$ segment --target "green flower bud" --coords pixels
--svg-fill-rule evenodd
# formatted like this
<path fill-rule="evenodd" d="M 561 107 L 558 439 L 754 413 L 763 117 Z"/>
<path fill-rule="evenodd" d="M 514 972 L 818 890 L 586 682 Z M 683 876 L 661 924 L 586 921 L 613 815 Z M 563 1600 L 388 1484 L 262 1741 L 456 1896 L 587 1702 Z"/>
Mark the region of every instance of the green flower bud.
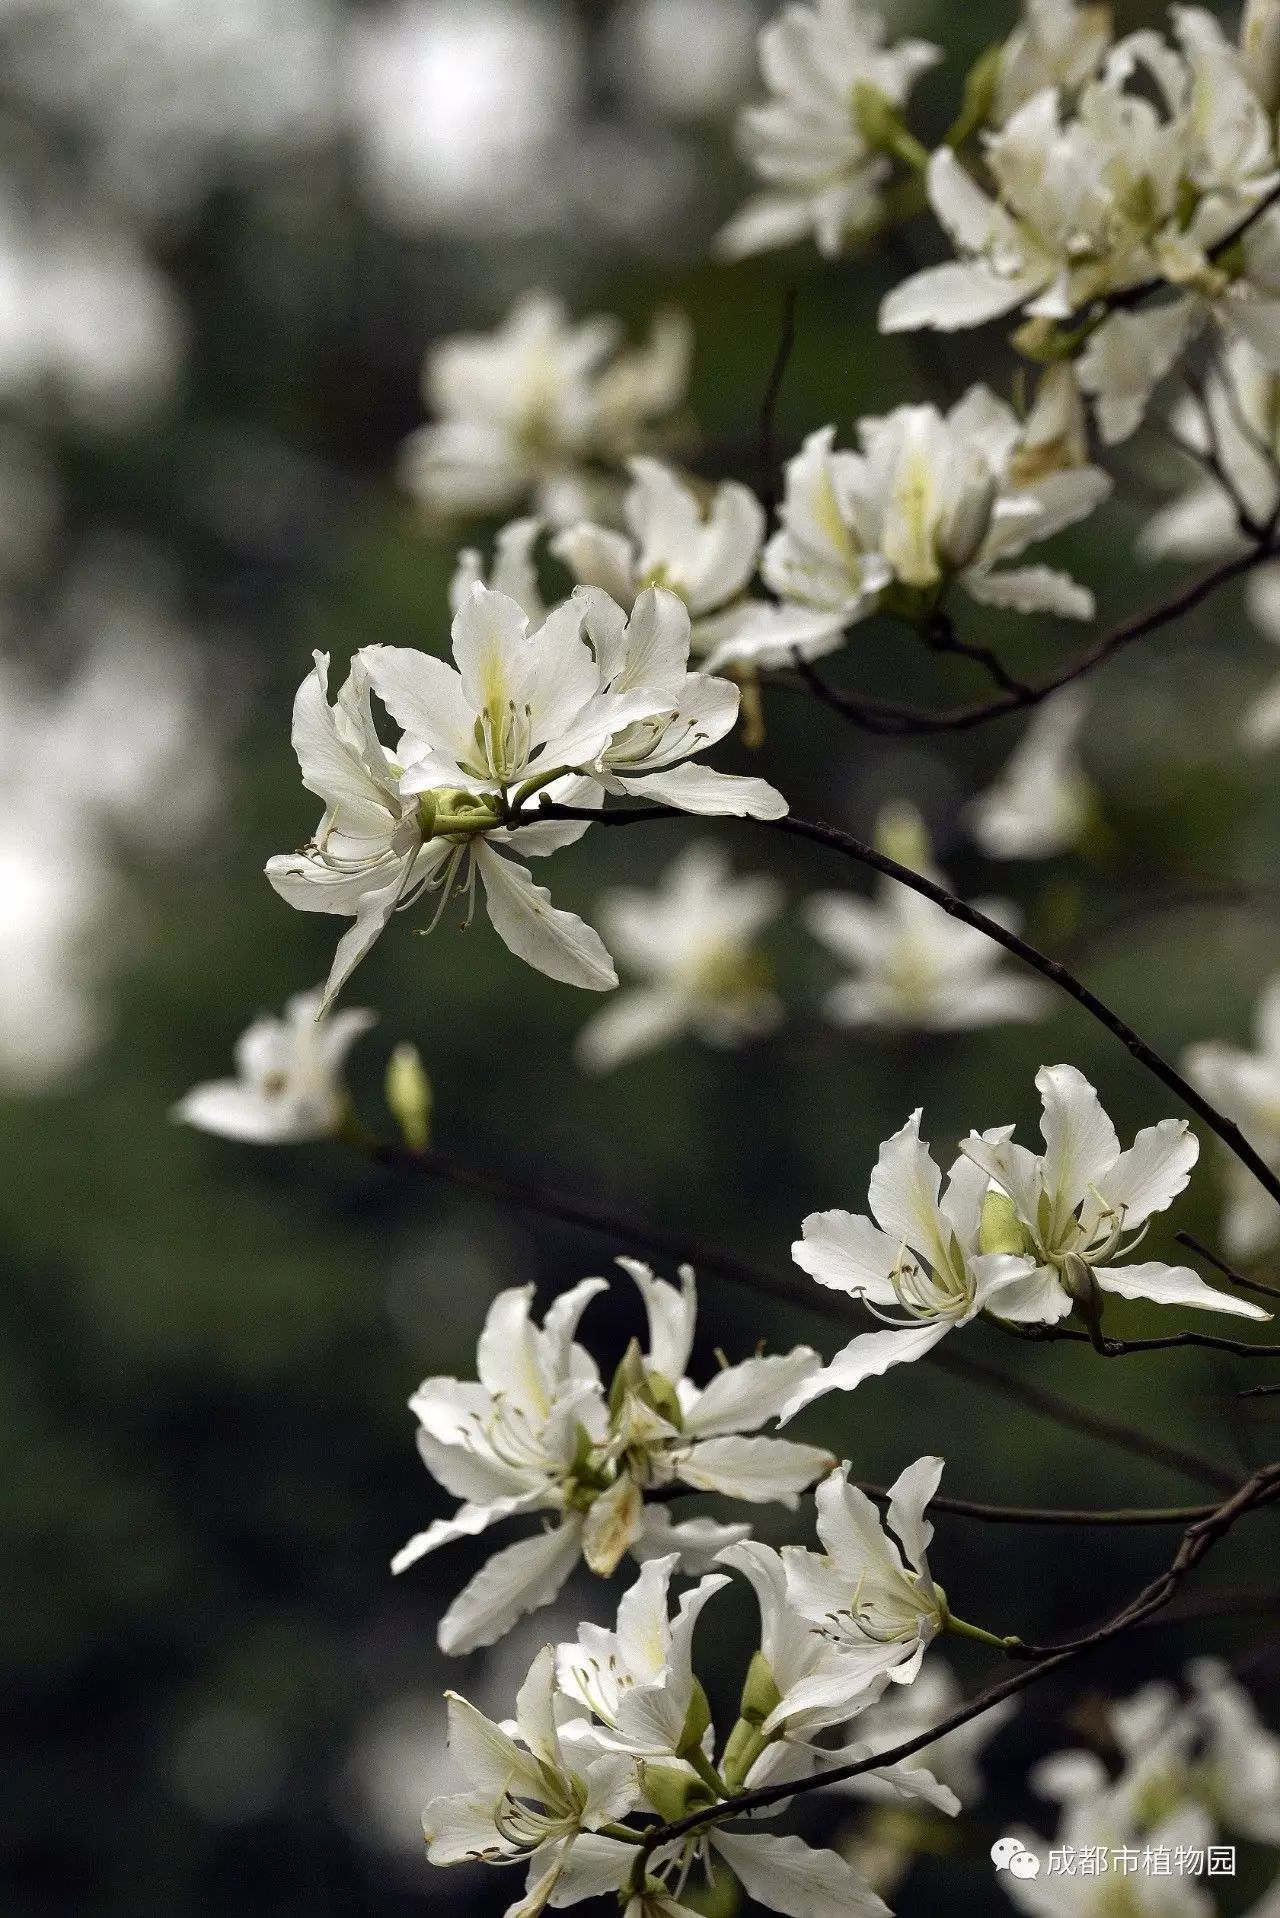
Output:
<path fill-rule="evenodd" d="M 674 1823 L 693 1811 L 707 1809 L 717 1801 L 705 1784 L 682 1767 L 654 1762 L 641 1761 L 637 1768 L 641 1785 L 646 1797 L 664 1823 Z"/>
<path fill-rule="evenodd" d="M 683 1757 L 696 1750 L 701 1750 L 703 1737 L 713 1721 L 709 1703 L 700 1681 L 694 1678 L 690 1703 L 677 1750 L 677 1755 Z"/>
<path fill-rule="evenodd" d="M 431 1084 L 417 1049 L 411 1042 L 396 1045 L 389 1059 L 385 1079 L 385 1095 L 388 1108 L 399 1127 L 406 1144 L 415 1152 L 425 1152 L 430 1142 L 430 1121 L 433 1101 Z"/>

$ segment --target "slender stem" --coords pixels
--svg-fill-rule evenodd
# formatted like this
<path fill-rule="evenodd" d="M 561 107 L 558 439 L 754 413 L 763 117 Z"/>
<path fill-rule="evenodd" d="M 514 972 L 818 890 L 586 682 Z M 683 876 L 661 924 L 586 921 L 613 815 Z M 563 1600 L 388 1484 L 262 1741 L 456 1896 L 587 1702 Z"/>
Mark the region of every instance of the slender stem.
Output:
<path fill-rule="evenodd" d="M 990 700 L 941 710 L 913 707 L 846 694 L 829 685 L 808 662 L 798 668 L 795 678 L 784 672 L 760 673 L 761 684 L 788 690 L 804 690 L 853 725 L 876 734 L 898 736 L 970 730 L 1007 715 L 1036 707 L 1058 690 L 1089 673 L 1132 644 L 1173 623 L 1195 609 L 1226 584 L 1274 558 L 1279 549 L 1269 528 L 1265 539 L 1244 553 L 1233 555 L 1187 583 L 1173 596 L 1130 617 L 1099 638 L 1094 644 L 1041 683 L 1018 692 L 1005 691 Z"/>
<path fill-rule="evenodd" d="M 1267 1297 L 1280 1299 L 1280 1288 L 1242 1273 L 1230 1265 L 1193 1235 L 1185 1231 L 1179 1231 L 1174 1235 L 1178 1241 L 1203 1259 L 1223 1276 L 1241 1288 L 1257 1292 Z"/>
<path fill-rule="evenodd" d="M 805 1791 L 829 1788 L 872 1770 L 906 1760 L 995 1706 L 1136 1627 L 1147 1624 L 1168 1606 L 1189 1574 L 1245 1513 L 1280 1498 L 1280 1465 L 1269 1463 L 1208 1515 L 1189 1526 L 1169 1567 L 1120 1610 L 1092 1631 L 1059 1646 L 1024 1648 L 1034 1662 L 990 1686 L 927 1729 L 890 1748 L 807 1777 L 740 1793 L 715 1806 L 645 1832 L 645 1846 L 650 1851 L 722 1821 L 759 1811 Z"/>
<path fill-rule="evenodd" d="M 1193 1111 L 1255 1176 L 1270 1196 L 1280 1205 L 1280 1179 L 1232 1121 L 1221 1112 L 1166 1059 L 1068 969 L 932 879 L 896 861 L 883 852 L 830 825 L 787 816 L 752 822 L 782 833 L 823 845 L 910 888 L 942 909 L 949 916 L 985 934 L 1071 997 L 1125 1046 L 1132 1056 Z M 582 819 L 610 826 L 686 817 L 677 808 L 658 806 L 597 811 L 552 805 L 542 809 L 542 817 Z"/>
<path fill-rule="evenodd" d="M 1265 1359 L 1280 1358 L 1280 1345 L 1268 1344 L 1187 1330 L 1149 1338 L 1130 1339 L 1094 1338 L 1088 1333 L 1061 1326 L 1028 1327 L 1016 1326 L 997 1319 L 993 1321 L 1006 1335 L 1037 1343 L 1064 1343 L 1089 1344 L 1101 1356 L 1109 1358 L 1128 1356 L 1181 1347 L 1191 1347 L 1227 1352 L 1235 1356 Z"/>
<path fill-rule="evenodd" d="M 1137 1527 L 1171 1524 L 1185 1525 L 1211 1516 L 1217 1509 L 1216 1503 L 1156 1508 L 1069 1509 L 993 1505 L 939 1495 L 930 1499 L 930 1511 L 958 1516 L 994 1524 L 1079 1527 L 1088 1526 Z M 859 1487 L 866 1495 L 879 1501 L 887 1500 L 890 1489 L 862 1481 Z"/>
<path fill-rule="evenodd" d="M 1021 1648 L 1023 1642 L 1015 1636 L 1000 1636 L 960 1618 L 948 1610 L 943 1621 L 943 1629 L 954 1635 L 1005 1652 L 1010 1652 Z"/>
<path fill-rule="evenodd" d="M 725 1800 L 729 1795 L 724 1782 L 719 1773 L 700 1747 L 695 1746 L 685 1754 L 686 1760 L 702 1782 L 720 1800 Z"/>
<path fill-rule="evenodd" d="M 766 381 L 759 414 L 758 445 L 760 492 L 768 523 L 772 522 L 776 511 L 779 493 L 776 435 L 776 412 L 783 382 L 795 346 L 798 287 L 793 283 L 784 294 L 779 339 Z"/>
<path fill-rule="evenodd" d="M 464 1163 L 434 1147 L 423 1153 L 398 1144 L 381 1144 L 366 1135 L 347 1134 L 343 1140 L 377 1164 L 438 1179 L 483 1196 L 503 1207 L 513 1207 L 679 1263 L 685 1262 L 794 1309 L 806 1310 L 853 1331 L 866 1329 L 867 1318 L 853 1300 L 816 1286 L 800 1286 L 782 1275 L 749 1265 L 719 1251 L 619 1214 L 587 1206 L 531 1182 Z M 1015 1377 L 970 1356 L 940 1348 L 924 1356 L 924 1363 L 1032 1412 L 1078 1437 L 1082 1434 L 1215 1490 L 1231 1489 L 1235 1478 L 1208 1460 L 1115 1420 L 1081 1407 L 1038 1384 Z"/>

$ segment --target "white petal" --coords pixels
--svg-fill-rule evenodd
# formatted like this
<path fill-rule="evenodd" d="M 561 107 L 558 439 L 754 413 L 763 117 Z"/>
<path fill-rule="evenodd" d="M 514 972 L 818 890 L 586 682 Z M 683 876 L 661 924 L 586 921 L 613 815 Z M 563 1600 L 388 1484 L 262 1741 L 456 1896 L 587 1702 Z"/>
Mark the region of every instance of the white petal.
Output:
<path fill-rule="evenodd" d="M 618 1257 L 617 1263 L 637 1285 L 644 1302 L 649 1331 L 648 1363 L 673 1386 L 683 1379 L 693 1346 L 697 1309 L 696 1281 L 692 1268 L 686 1265 L 680 1268 L 680 1289 L 654 1275 L 651 1268 L 641 1261 L 627 1257 Z"/>
<path fill-rule="evenodd" d="M 813 1849 L 797 1837 L 730 1832 L 713 1827 L 710 1840 L 741 1882 L 749 1897 L 786 1918 L 889 1918 L 889 1909 L 854 1869 L 833 1851 Z"/>
<path fill-rule="evenodd" d="M 392 1573 L 399 1574 L 425 1556 L 446 1545 L 466 1537 L 477 1536 L 498 1520 L 536 1505 L 544 1494 L 536 1489 L 497 1499 L 485 1505 L 466 1504 L 450 1518 L 435 1520 L 427 1530 L 415 1536 L 395 1554 L 391 1562 Z"/>
<path fill-rule="evenodd" d="M 762 779 L 723 774 L 701 766 L 687 763 L 636 778 L 619 778 L 617 784 L 625 792 L 692 813 L 709 816 L 744 816 L 767 820 L 784 817 L 789 809 L 785 798 Z"/>
<path fill-rule="evenodd" d="M 865 1296 L 877 1303 L 892 1304 L 897 1296 L 888 1278 L 896 1263 L 899 1246 L 867 1218 L 836 1209 L 807 1216 L 802 1225 L 803 1238 L 792 1245 L 792 1260 L 820 1284 L 856 1296 Z"/>
<path fill-rule="evenodd" d="M 588 1021 L 579 1032 L 574 1049 L 576 1061 L 586 1072 L 599 1073 L 611 1071 L 633 1058 L 663 1046 L 684 1032 L 686 1011 L 675 996 L 659 989 L 628 989 Z"/>
<path fill-rule="evenodd" d="M 977 570 L 963 575 L 961 583 L 970 597 L 978 603 L 1026 614 L 1049 613 L 1061 618 L 1084 620 L 1093 619 L 1096 608 L 1093 594 L 1064 573 L 1044 566 L 988 572 Z"/>
<path fill-rule="evenodd" d="M 1187 1267 L 1170 1267 L 1157 1261 L 1117 1267 L 1094 1267 L 1094 1275 L 1103 1290 L 1128 1299 L 1150 1299 L 1162 1304 L 1177 1304 L 1258 1320 L 1267 1320 L 1273 1315 L 1257 1305 L 1208 1285 L 1200 1276 Z"/>
<path fill-rule="evenodd" d="M 933 1349 L 952 1328 L 951 1322 L 945 1319 L 900 1330 L 893 1329 L 861 1335 L 855 1338 L 826 1366 L 814 1374 L 795 1392 L 781 1412 L 781 1422 L 786 1423 L 808 1404 L 834 1391 L 851 1392 L 867 1378 L 881 1375 L 899 1364 L 911 1362 Z"/>
<path fill-rule="evenodd" d="M 283 1099 L 271 1100 L 236 1079 L 198 1084 L 173 1105 L 170 1115 L 173 1120 L 219 1136 L 262 1145 L 300 1141 L 323 1137 L 327 1128 L 306 1122 L 315 1118 L 314 1110 L 302 1110 L 295 1102 Z"/>
<path fill-rule="evenodd" d="M 476 849 L 490 919 L 502 940 L 515 955 L 553 979 L 589 990 L 608 990 L 618 983 L 613 963 L 597 932 L 575 915 L 552 907 L 548 891 L 534 882 L 527 869 L 479 844 Z"/>
<path fill-rule="evenodd" d="M 1113 1124 L 1101 1106 L 1095 1089 L 1075 1067 L 1064 1064 L 1040 1068 L 1035 1082 L 1043 1101 L 1042 1133 L 1045 1141 L 1044 1178 L 1046 1188 L 1073 1210 L 1120 1156 L 1119 1142 Z"/>
<path fill-rule="evenodd" d="M 904 1243 L 921 1256 L 928 1257 L 936 1250 L 944 1249 L 951 1229 L 939 1210 L 941 1174 L 919 1132 L 921 1114 L 918 1108 L 905 1125 L 882 1145 L 869 1183 L 869 1200 L 873 1214 L 885 1233 L 899 1246 Z"/>
<path fill-rule="evenodd" d="M 491 1801 L 496 1803 L 510 1783 L 516 1783 L 541 1799 L 543 1786 L 534 1757 L 520 1748 L 506 1732 L 458 1694 L 446 1693 L 448 1704 L 448 1742 L 450 1757 L 475 1789 L 492 1795 Z"/>
<path fill-rule="evenodd" d="M 802 1381 L 814 1372 L 820 1363 L 817 1353 L 807 1347 L 796 1347 L 792 1352 L 751 1358 L 717 1372 L 685 1415 L 685 1433 L 698 1437 L 754 1431 L 778 1414 Z"/>
<path fill-rule="evenodd" d="M 1186 1120 L 1166 1119 L 1137 1133 L 1133 1146 L 1121 1153 L 1113 1165 L 1095 1181 L 1099 1198 L 1122 1213 L 1126 1228 L 1139 1225 L 1153 1214 L 1165 1210 L 1185 1188 L 1199 1154 L 1199 1143 Z"/>
<path fill-rule="evenodd" d="M 487 1561 L 449 1607 L 440 1622 L 437 1639 L 441 1650 L 453 1656 L 496 1642 L 522 1616 L 553 1601 L 579 1557 L 580 1525 L 569 1520 L 557 1527 L 503 1549 Z"/>
<path fill-rule="evenodd" d="M 718 1492 L 753 1503 L 777 1502 L 796 1510 L 800 1495 L 833 1466 L 830 1452 L 772 1437 L 725 1437 L 696 1441 L 678 1465 L 681 1481 L 700 1490 Z"/>
<path fill-rule="evenodd" d="M 882 333 L 910 331 L 925 327 L 941 331 L 952 331 L 978 326 L 1012 311 L 1037 290 L 1039 282 L 1034 278 L 1003 276 L 979 262 L 953 262 L 920 271 L 898 285 L 882 303 L 877 324 Z"/>
<path fill-rule="evenodd" d="M 890 1489 L 888 1504 L 888 1522 L 904 1548 L 908 1560 L 919 1574 L 925 1571 L 927 1549 L 933 1535 L 933 1528 L 923 1517 L 925 1507 L 936 1492 L 944 1469 L 944 1460 L 926 1455 L 904 1469 Z"/>
<path fill-rule="evenodd" d="M 627 1881 L 636 1861 L 636 1847 L 595 1833 L 583 1833 L 575 1839 L 549 1901 L 553 1909 L 570 1906 L 588 1898 L 602 1898 L 618 1891 Z"/>

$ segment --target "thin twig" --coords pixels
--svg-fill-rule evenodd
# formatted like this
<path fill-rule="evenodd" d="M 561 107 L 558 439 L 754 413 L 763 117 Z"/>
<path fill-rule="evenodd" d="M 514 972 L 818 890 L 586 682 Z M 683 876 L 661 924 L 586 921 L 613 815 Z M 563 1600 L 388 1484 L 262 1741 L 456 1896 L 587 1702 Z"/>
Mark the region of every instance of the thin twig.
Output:
<path fill-rule="evenodd" d="M 1244 1289 L 1254 1291 L 1268 1297 L 1280 1299 L 1280 1288 L 1258 1279 L 1252 1278 L 1238 1271 L 1190 1233 L 1180 1230 L 1175 1235 L 1177 1240 L 1206 1261 L 1210 1266 L 1236 1285 Z"/>
<path fill-rule="evenodd" d="M 988 1687 L 929 1728 L 889 1748 L 810 1776 L 735 1794 L 677 1820 L 650 1829 L 643 1837 L 646 1853 L 730 1819 L 745 1817 L 807 1791 L 829 1789 L 864 1773 L 904 1761 L 995 1706 L 1135 1628 L 1152 1622 L 1173 1600 L 1186 1577 L 1245 1514 L 1280 1497 L 1280 1465 L 1270 1464 L 1259 1471 L 1209 1514 L 1188 1526 L 1170 1566 L 1140 1591 L 1132 1601 L 1093 1630 L 1063 1644 L 1047 1647 L 1023 1647 L 1021 1655 L 1032 1661 L 1018 1671 Z"/>
<path fill-rule="evenodd" d="M 961 639 L 950 616 L 939 609 L 922 627 L 921 636 L 929 649 L 937 654 L 958 657 L 980 665 L 996 685 L 1011 696 L 1024 697 L 1032 690 L 1007 670 L 992 648 Z"/>
<path fill-rule="evenodd" d="M 760 491 L 766 514 L 766 523 L 773 523 L 779 496 L 778 463 L 776 437 L 776 412 L 783 382 L 795 346 L 798 287 L 793 283 L 784 294 L 780 335 L 767 378 L 759 414 L 759 445 Z"/>
<path fill-rule="evenodd" d="M 1056 1325 L 1026 1326 L 995 1320 L 1007 1335 L 1036 1343 L 1071 1343 L 1088 1345 L 1101 1356 L 1110 1358 L 1127 1356 L 1181 1347 L 1190 1347 L 1226 1352 L 1239 1357 L 1280 1359 L 1280 1345 L 1268 1344 L 1187 1330 L 1149 1338 L 1127 1339 L 1101 1338 L 1095 1341 L 1090 1333 Z"/>
<path fill-rule="evenodd" d="M 1094 1526 L 1135 1527 L 1171 1524 L 1188 1524 L 1212 1516 L 1218 1508 L 1218 1503 L 1158 1508 L 1067 1509 L 994 1505 L 939 1495 L 930 1500 L 930 1511 L 1001 1525 L 1088 1527 Z M 889 1488 L 861 1481 L 859 1488 L 869 1497 L 883 1502 L 890 1496 Z"/>
<path fill-rule="evenodd" d="M 1223 1114 L 1168 1061 L 1067 968 L 932 879 L 896 861 L 883 852 L 830 825 L 787 816 L 755 822 L 782 833 L 826 846 L 847 858 L 902 883 L 941 908 L 949 916 L 986 935 L 1075 1000 L 1127 1048 L 1130 1054 L 1195 1113 L 1254 1175 L 1270 1196 L 1280 1204 L 1280 1179 L 1230 1118 Z M 613 826 L 686 817 L 679 809 L 663 805 L 597 811 L 551 804 L 540 809 L 540 817 L 583 820 Z"/>
<path fill-rule="evenodd" d="M 784 690 L 804 690 L 859 729 L 893 737 L 972 730 L 1000 717 L 1036 707 L 1054 693 L 1096 669 L 1125 648 L 1188 615 L 1223 586 L 1274 558 L 1280 550 L 1270 529 L 1265 541 L 1243 553 L 1235 554 L 1193 579 L 1168 599 L 1125 620 L 1040 684 L 988 700 L 937 711 L 847 694 L 830 685 L 810 664 L 794 676 L 785 671 L 761 672 L 760 683 Z"/>
<path fill-rule="evenodd" d="M 589 1207 L 535 1183 L 470 1165 L 432 1147 L 427 1153 L 352 1135 L 345 1141 L 379 1165 L 440 1179 L 499 1204 L 594 1233 L 633 1250 L 641 1249 L 676 1263 L 686 1262 L 791 1308 L 808 1311 L 855 1332 L 866 1328 L 868 1318 L 854 1300 L 821 1287 L 799 1285 L 779 1274 L 747 1264 L 714 1249 L 610 1211 Z M 1078 1437 L 1083 1435 L 1215 1490 L 1229 1489 L 1236 1482 L 1231 1474 L 1200 1456 L 1076 1404 L 1042 1386 L 1008 1374 L 966 1354 L 939 1349 L 925 1355 L 923 1362 L 1028 1410 Z"/>

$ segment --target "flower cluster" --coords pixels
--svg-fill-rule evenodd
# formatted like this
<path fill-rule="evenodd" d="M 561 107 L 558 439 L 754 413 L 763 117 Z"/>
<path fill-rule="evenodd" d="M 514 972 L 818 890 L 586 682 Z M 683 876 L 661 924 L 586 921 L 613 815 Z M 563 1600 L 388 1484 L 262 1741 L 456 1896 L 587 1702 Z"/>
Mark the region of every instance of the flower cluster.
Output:
<path fill-rule="evenodd" d="M 836 1470 L 818 1490 L 822 1553 L 775 1550 L 748 1540 L 727 1546 L 718 1559 L 752 1584 L 760 1610 L 760 1636 L 742 1685 L 738 1719 L 719 1738 L 693 1652 L 695 1629 L 705 1606 L 731 1581 L 725 1571 L 707 1574 L 670 1609 L 677 1556 L 650 1557 L 619 1604 L 614 1628 L 582 1625 L 577 1641 L 541 1651 L 521 1689 L 513 1725 L 496 1726 L 458 1696 L 450 1694 L 450 1746 L 469 1789 L 429 1803 L 424 1820 L 432 1862 L 527 1866 L 526 1897 L 509 1907 L 508 1918 L 615 1892 L 630 1914 L 685 1914 L 680 1895 L 695 1868 L 714 1879 L 727 1868 L 751 1898 L 791 1918 L 871 1918 L 887 1909 L 851 1864 L 836 1854 L 735 1819 L 735 1794 L 808 1777 L 840 1763 L 865 1761 L 864 1789 L 953 1815 L 960 1800 L 921 1763 L 876 1765 L 873 1745 L 818 1743 L 874 1704 L 889 1683 L 908 1684 L 918 1671 L 924 1646 L 949 1619 L 945 1599 L 928 1572 L 926 1506 L 942 1464 L 925 1458 L 904 1473 L 890 1495 L 889 1514 L 902 1549 L 885 1532 L 871 1503 Z M 696 1827 L 667 1838 L 666 1828 L 691 1817 Z"/>
<path fill-rule="evenodd" d="M 617 985 L 612 960 L 596 932 L 573 914 L 554 908 L 519 856 L 548 854 L 582 837 L 589 819 L 534 823 L 536 796 L 573 807 L 599 807 L 606 792 L 642 795 L 691 812 L 781 816 L 786 802 L 763 780 L 728 776 L 692 764 L 693 757 L 732 728 L 740 701 L 737 686 L 688 669 L 689 618 L 681 600 L 661 588 L 647 588 L 627 616 L 603 591 L 584 589 L 534 626 L 519 602 L 476 581 L 452 621 L 454 665 L 413 649 L 373 645 L 359 652 L 335 701 L 328 699 L 328 657 L 320 655 L 294 701 L 293 742 L 305 785 L 325 802 L 314 840 L 300 853 L 273 857 L 266 872 L 277 892 L 299 910 L 351 917 L 355 923 L 339 944 L 326 989 L 326 1003 L 338 992 L 396 912 L 434 895 L 434 926 L 455 894 L 465 896 L 469 920 L 479 876 L 491 923 L 511 952 L 553 978 L 594 991 Z M 379 738 L 370 704 L 375 692 L 402 731 L 393 751 Z"/>
<path fill-rule="evenodd" d="M 669 1500 L 675 1488 L 790 1506 L 833 1463 L 826 1452 L 758 1433 L 820 1362 L 805 1346 L 723 1368 L 701 1389 L 687 1377 L 696 1324 L 696 1279 L 687 1266 L 674 1287 L 635 1259 L 618 1261 L 642 1293 L 648 1324 L 647 1342 L 632 1341 L 608 1384 L 576 1336 L 580 1317 L 592 1299 L 608 1289 L 604 1278 L 587 1279 L 556 1298 L 539 1327 L 531 1317 L 532 1287 L 507 1290 L 493 1302 L 477 1347 L 477 1381 L 431 1377 L 412 1396 L 420 1454 L 433 1477 L 463 1505 L 409 1542 L 393 1561 L 398 1572 L 439 1548 L 521 1514 L 551 1514 L 552 1526 L 494 1555 L 456 1598 L 441 1621 L 439 1640 L 445 1652 L 460 1653 L 504 1635 L 517 1617 L 552 1600 L 580 1558 L 599 1576 L 611 1576 L 625 1554 L 674 1553 L 687 1567 L 707 1560 L 725 1545 L 747 1536 L 750 1526 L 673 1519 Z"/>

